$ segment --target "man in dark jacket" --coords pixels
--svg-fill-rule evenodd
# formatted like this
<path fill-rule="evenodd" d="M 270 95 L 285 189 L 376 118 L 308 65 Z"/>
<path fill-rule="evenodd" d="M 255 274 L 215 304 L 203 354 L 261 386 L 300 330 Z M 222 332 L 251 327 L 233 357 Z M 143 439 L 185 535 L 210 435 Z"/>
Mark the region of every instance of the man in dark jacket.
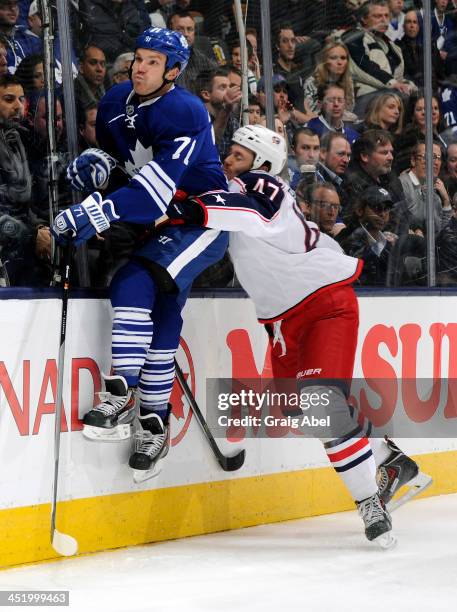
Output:
<path fill-rule="evenodd" d="M 136 37 L 144 30 L 150 26 L 150 19 L 143 0 L 80 0 L 80 13 L 84 32 L 87 36 L 86 42 L 90 42 L 103 50 L 108 61 L 112 62 L 120 53 L 133 50 Z"/>
<path fill-rule="evenodd" d="M 387 132 L 379 129 L 374 129 L 365 131 L 353 146 L 353 158 L 344 178 L 341 188 L 343 211 L 343 218 L 352 217 L 354 203 L 358 201 L 367 188 L 372 186 L 381 187 L 389 191 L 394 205 L 389 224 L 389 229 L 398 234 L 407 232 L 409 228 L 408 219 L 405 206 L 405 199 L 402 186 L 398 177 L 392 170 L 393 156 L 392 136 Z"/>
<path fill-rule="evenodd" d="M 0 253 L 3 284 L 20 285 L 39 285 L 44 280 L 41 273 L 45 274 L 45 266 L 40 266 L 40 261 L 46 261 L 50 252 L 50 232 L 46 225 L 33 220 L 30 211 L 32 192 L 32 180 L 25 148 L 19 133 L 25 131 L 20 126 L 24 111 L 24 93 L 22 85 L 12 75 L 2 75 L 0 79 Z"/>

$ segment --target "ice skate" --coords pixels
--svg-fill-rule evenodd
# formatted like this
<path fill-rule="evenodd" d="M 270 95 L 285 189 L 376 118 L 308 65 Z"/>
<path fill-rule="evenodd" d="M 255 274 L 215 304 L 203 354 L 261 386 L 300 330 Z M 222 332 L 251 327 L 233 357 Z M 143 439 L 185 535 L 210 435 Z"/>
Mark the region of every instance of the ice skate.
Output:
<path fill-rule="evenodd" d="M 127 439 L 131 437 L 132 422 L 135 416 L 135 396 L 133 390 L 128 385 L 124 377 L 120 376 L 103 376 L 104 391 L 99 392 L 100 403 L 87 413 L 83 419 L 83 435 L 88 439 L 94 441 L 115 442 Z"/>
<path fill-rule="evenodd" d="M 390 439 L 386 438 L 386 441 L 391 454 L 387 460 L 379 466 L 377 476 L 380 496 L 390 513 L 417 495 L 431 485 L 432 481 L 431 477 L 419 471 L 418 465 L 409 457 L 402 452 Z M 408 487 L 403 494 L 396 501 L 391 501 L 396 492 L 405 485 Z"/>
<path fill-rule="evenodd" d="M 168 454 L 170 439 L 170 430 L 168 422 L 170 408 L 164 421 L 159 415 L 153 413 L 149 416 L 144 417 L 139 416 L 141 429 L 134 434 L 135 444 L 135 450 L 129 460 L 129 465 L 134 471 L 133 478 L 136 483 L 141 483 L 160 474 L 161 468 L 158 463 Z"/>
<path fill-rule="evenodd" d="M 386 549 L 391 547 L 397 542 L 391 531 L 392 527 L 392 523 L 390 515 L 385 506 L 378 493 L 366 499 L 356 503 L 359 515 L 362 517 L 365 525 L 365 534 L 368 540 L 376 543 L 382 548 Z"/>

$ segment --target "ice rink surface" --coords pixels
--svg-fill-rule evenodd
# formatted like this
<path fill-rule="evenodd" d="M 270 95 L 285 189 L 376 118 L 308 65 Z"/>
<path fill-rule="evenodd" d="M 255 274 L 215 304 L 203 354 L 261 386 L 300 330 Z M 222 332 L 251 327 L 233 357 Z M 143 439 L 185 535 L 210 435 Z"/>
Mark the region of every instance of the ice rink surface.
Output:
<path fill-rule="evenodd" d="M 96 610 L 100 612 L 179 611 L 230 612 L 349 611 L 457 611 L 457 495 L 448 495 L 408 503 L 393 514 L 394 528 L 398 541 L 396 548 L 385 551 L 369 543 L 363 535 L 361 519 L 353 512 L 349 512 L 149 545 L 12 569 L 0 572 L 0 590 L 19 589 L 70 589 L 70 608 L 45 607 L 35 608 L 41 610 Z"/>

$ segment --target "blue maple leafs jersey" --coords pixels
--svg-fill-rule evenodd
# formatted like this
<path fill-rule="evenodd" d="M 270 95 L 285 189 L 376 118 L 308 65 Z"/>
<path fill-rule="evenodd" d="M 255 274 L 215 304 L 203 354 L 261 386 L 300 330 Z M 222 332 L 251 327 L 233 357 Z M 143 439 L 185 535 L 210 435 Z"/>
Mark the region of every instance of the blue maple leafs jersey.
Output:
<path fill-rule="evenodd" d="M 113 202 L 120 221 L 142 224 L 149 224 L 166 213 L 167 207 L 177 189 L 193 194 L 212 189 L 227 189 L 227 182 L 221 166 L 214 140 L 214 134 L 210 117 L 201 100 L 183 88 L 175 86 L 162 96 L 140 103 L 132 88 L 132 83 L 128 81 L 110 89 L 100 102 L 97 115 L 97 139 L 100 147 L 115 158 L 131 179 L 127 185 L 111 193 L 109 197 Z"/>
<path fill-rule="evenodd" d="M 444 119 L 447 127 L 451 127 L 457 125 L 457 88 L 455 87 L 449 86 L 444 88 L 441 94 L 441 108 Z"/>

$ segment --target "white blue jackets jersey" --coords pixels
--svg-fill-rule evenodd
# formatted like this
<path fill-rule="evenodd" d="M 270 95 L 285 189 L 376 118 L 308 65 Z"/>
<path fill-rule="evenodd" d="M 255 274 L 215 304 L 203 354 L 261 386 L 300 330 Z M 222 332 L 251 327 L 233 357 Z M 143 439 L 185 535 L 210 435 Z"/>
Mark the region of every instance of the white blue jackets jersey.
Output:
<path fill-rule="evenodd" d="M 208 193 L 200 195 L 198 199 L 206 210 L 205 226 L 230 231 L 229 250 L 238 279 L 255 304 L 257 315 L 261 322 L 271 322 L 282 319 L 296 307 L 322 290 L 337 284 L 348 284 L 354 281 L 360 273 L 363 264 L 358 260 L 344 254 L 340 246 L 331 237 L 320 233 L 316 224 L 306 221 L 286 184 L 279 178 L 260 171 L 252 171 L 232 180 L 229 186 L 232 193 Z"/>
<path fill-rule="evenodd" d="M 206 189 L 225 189 L 227 185 L 214 142 L 211 120 L 205 106 L 198 98 L 176 85 L 163 96 L 140 103 L 132 88 L 132 83 L 128 81 L 110 89 L 100 102 L 97 115 L 97 139 L 101 148 L 112 155 L 132 178 L 128 185 L 109 195 L 121 220 L 139 224 L 150 223 L 166 213 L 167 206 L 178 188 L 191 194 L 199 193 Z"/>
<path fill-rule="evenodd" d="M 195 96 L 178 86 L 172 87 L 165 95 L 140 103 L 132 88 L 132 83 L 128 81 L 110 89 L 100 102 L 97 115 L 97 138 L 100 147 L 115 158 L 126 172 L 125 185 L 108 194 L 120 220 L 141 225 L 149 225 L 166 213 L 167 207 L 177 189 L 190 193 L 198 193 L 208 189 L 228 189 L 215 144 L 210 117 L 203 103 Z M 188 288 L 194 278 L 210 265 L 222 258 L 228 243 L 228 235 L 223 232 L 193 226 L 169 227 L 164 228 L 137 251 L 137 255 L 155 262 L 167 270 L 180 289 Z"/>

